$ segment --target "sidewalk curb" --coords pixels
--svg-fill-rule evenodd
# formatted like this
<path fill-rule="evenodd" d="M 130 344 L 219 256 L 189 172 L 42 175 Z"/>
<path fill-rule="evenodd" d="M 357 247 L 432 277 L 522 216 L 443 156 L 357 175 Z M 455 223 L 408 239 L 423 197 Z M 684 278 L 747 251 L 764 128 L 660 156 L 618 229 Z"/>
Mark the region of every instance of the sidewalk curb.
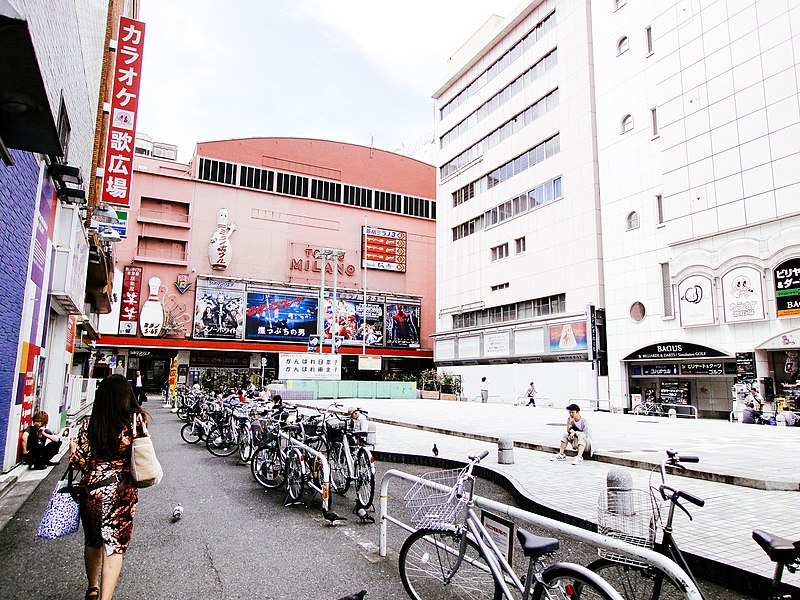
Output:
<path fill-rule="evenodd" d="M 488 466 L 478 465 L 474 469 L 475 474 L 501 487 L 511 495 L 519 508 L 546 517 L 592 531 L 597 532 L 597 523 L 567 513 L 543 503 L 530 494 L 512 477 Z M 682 552 L 695 575 L 724 586 L 756 595 L 771 585 L 771 579 L 758 574 L 685 551 Z M 441 468 L 462 468 L 466 463 L 457 460 L 396 452 L 376 451 L 372 452 L 376 459 L 386 462 L 393 462 Z M 793 589 L 793 594 L 800 592 L 800 588 L 784 583 Z M 486 436 L 477 436 L 476 439 L 487 441 Z"/>
<path fill-rule="evenodd" d="M 779 479 L 762 479 L 717 473 L 712 471 L 689 469 L 684 470 L 672 469 L 669 474 L 696 479 L 768 491 L 789 491 L 800 492 L 800 484 L 799 480 Z M 370 417 L 370 421 L 384 424 L 480 441 L 495 444 L 499 441 L 496 436 L 488 436 L 429 426 L 376 417 Z M 599 452 L 592 455 L 591 460 L 621 466 L 645 470 L 651 470 L 659 466 L 660 462 L 652 462 L 621 457 Z M 550 453 L 555 453 L 559 449 L 554 446 L 514 440 L 514 447 Z"/>

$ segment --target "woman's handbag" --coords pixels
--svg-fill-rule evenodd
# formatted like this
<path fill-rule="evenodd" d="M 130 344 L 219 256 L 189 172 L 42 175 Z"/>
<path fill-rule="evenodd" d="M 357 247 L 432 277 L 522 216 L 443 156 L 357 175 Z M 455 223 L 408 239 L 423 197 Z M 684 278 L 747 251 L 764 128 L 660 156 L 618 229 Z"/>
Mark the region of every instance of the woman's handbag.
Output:
<path fill-rule="evenodd" d="M 163 476 L 163 470 L 156 456 L 153 444 L 148 432 L 147 427 L 139 413 L 134 413 L 132 425 L 133 437 L 131 461 L 131 474 L 134 486 L 138 488 L 150 487 L 159 483 Z M 140 426 L 143 435 L 137 437 Z"/>
<path fill-rule="evenodd" d="M 65 474 L 58 482 L 50 498 L 37 531 L 36 537 L 48 539 L 56 539 L 77 531 L 79 526 L 79 506 L 72 494 L 77 495 L 82 486 L 73 484 L 74 468 L 70 464 Z"/>

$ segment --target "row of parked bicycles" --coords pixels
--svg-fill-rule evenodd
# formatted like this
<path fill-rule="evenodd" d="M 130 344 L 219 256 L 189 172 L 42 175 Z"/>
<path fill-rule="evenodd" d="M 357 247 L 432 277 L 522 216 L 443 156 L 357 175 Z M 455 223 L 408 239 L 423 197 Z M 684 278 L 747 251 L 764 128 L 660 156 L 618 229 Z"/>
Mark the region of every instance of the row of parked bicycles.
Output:
<path fill-rule="evenodd" d="M 367 432 L 354 431 L 354 421 L 346 414 L 341 414 L 342 404 L 333 403 L 326 409 L 316 409 L 306 414 L 296 407 L 283 403 L 279 396 L 269 400 L 258 398 L 243 398 L 238 395 L 224 397 L 201 390 L 189 390 L 176 398 L 176 414 L 185 422 L 180 431 L 181 439 L 190 444 L 204 444 L 212 455 L 222 457 L 238 454 L 238 460 L 249 465 L 254 480 L 265 489 L 287 489 L 287 503 L 308 502 L 315 496 L 321 500 L 323 509 L 329 510 L 331 503 L 330 491 L 343 496 L 353 487 L 355 491 L 356 509 L 372 509 L 375 490 L 375 467 L 372 452 L 367 442 Z M 329 468 L 326 482 L 326 463 Z"/>

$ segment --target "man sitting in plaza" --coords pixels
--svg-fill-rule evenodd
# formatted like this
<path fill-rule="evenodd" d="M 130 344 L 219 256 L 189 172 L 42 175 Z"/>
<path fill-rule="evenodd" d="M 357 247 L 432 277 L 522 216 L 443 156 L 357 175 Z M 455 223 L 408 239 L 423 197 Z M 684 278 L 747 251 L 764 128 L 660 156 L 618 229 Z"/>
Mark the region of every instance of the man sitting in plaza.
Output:
<path fill-rule="evenodd" d="M 587 448 L 591 456 L 594 452 L 594 446 L 592 432 L 587 419 L 581 416 L 579 406 L 573 403 L 566 407 L 569 415 L 566 426 L 566 433 L 561 437 L 559 453 L 551 458 L 551 461 L 563 461 L 567 460 L 565 452 L 568 443 L 577 453 L 571 464 L 576 465 L 583 463 L 583 455 Z"/>

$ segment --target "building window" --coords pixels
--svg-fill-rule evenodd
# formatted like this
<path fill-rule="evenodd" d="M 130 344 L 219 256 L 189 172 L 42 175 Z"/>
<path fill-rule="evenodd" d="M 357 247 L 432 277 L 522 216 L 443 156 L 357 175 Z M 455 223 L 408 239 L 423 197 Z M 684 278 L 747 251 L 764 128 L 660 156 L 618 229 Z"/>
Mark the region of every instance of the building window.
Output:
<path fill-rule="evenodd" d="M 626 230 L 629 231 L 634 229 L 638 229 L 640 225 L 640 219 L 638 213 L 633 211 L 627 215 L 626 220 Z"/>
<path fill-rule="evenodd" d="M 664 223 L 663 208 L 663 200 L 661 194 L 657 194 L 656 197 L 657 225 L 661 225 Z"/>
<path fill-rule="evenodd" d="M 672 297 L 672 288 L 670 278 L 670 272 L 669 263 L 661 263 L 661 268 L 662 290 L 664 311 L 663 313 L 664 317 L 673 317 L 674 313 Z"/>
<path fill-rule="evenodd" d="M 637 323 L 641 322 L 646 316 L 646 311 L 645 307 L 642 302 L 637 301 L 632 304 L 629 311 L 630 316 L 633 321 Z"/>
<path fill-rule="evenodd" d="M 629 47 L 629 41 L 627 37 L 623 36 L 618 41 L 616 46 L 617 56 L 618 56 L 628 51 Z"/>
<path fill-rule="evenodd" d="M 509 284 L 510 283 L 506 282 L 501 284 L 491 286 L 491 290 L 492 292 L 504 289 L 507 289 L 509 286 Z"/>
<path fill-rule="evenodd" d="M 654 107 L 650 109 L 651 119 L 652 137 L 657 137 L 659 134 L 657 115 L 657 108 Z"/>
<path fill-rule="evenodd" d="M 69 145 L 71 133 L 71 127 L 63 97 L 62 96 L 59 111 L 57 127 L 59 139 L 63 151 L 62 162 L 67 165 Z"/>
<path fill-rule="evenodd" d="M 649 57 L 653 52 L 653 43 L 651 26 L 647 26 L 645 30 L 646 44 L 646 52 Z"/>
<path fill-rule="evenodd" d="M 491 248 L 491 260 L 492 262 L 506 258 L 509 254 L 508 249 L 508 243 L 505 243 L 498 246 Z"/>
<path fill-rule="evenodd" d="M 633 117 L 629 113 L 622 118 L 621 123 L 621 134 L 627 133 L 633 129 L 634 125 Z"/>
<path fill-rule="evenodd" d="M 515 238 L 515 251 L 517 255 L 526 251 L 526 237 Z"/>

